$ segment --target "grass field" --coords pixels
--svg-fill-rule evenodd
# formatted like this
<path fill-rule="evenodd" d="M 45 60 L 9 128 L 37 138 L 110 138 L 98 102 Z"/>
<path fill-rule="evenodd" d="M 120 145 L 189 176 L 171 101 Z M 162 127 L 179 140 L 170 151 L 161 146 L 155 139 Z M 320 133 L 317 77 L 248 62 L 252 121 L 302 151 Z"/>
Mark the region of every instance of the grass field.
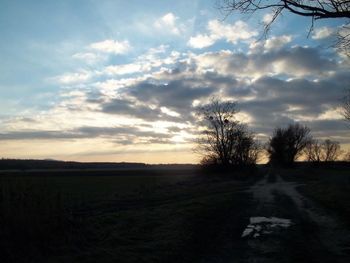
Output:
<path fill-rule="evenodd" d="M 157 171 L 145 173 L 141 171 L 124 171 L 112 176 L 107 176 L 81 173 L 77 175 L 61 174 L 21 174 L 1 175 L 0 180 L 0 207 L 1 211 L 0 222 L 1 262 L 201 262 L 201 258 L 207 258 L 218 253 L 227 241 L 227 231 L 232 235 L 239 237 L 246 218 L 244 207 L 248 205 L 248 199 L 245 193 L 239 191 L 251 183 L 252 179 L 242 180 L 245 176 L 241 174 L 241 180 L 236 180 L 234 176 L 227 175 L 217 176 L 199 176 L 193 171 Z M 230 245 L 239 251 L 242 244 L 236 243 Z"/>

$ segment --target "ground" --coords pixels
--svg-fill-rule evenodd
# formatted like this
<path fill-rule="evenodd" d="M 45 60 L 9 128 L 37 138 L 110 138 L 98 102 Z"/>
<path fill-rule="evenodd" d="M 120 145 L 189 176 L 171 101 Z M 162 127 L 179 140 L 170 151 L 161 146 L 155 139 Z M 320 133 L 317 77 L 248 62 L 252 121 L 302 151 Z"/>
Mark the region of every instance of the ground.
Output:
<path fill-rule="evenodd" d="M 221 174 L 198 171 L 135 171 L 105 172 L 31 173 L 1 174 L 0 179 L 0 262 L 209 262 L 350 262 L 350 175 L 346 168 L 274 169 L 267 167 L 257 169 Z M 242 236 L 246 229 L 252 229 L 248 235 Z"/>
<path fill-rule="evenodd" d="M 324 208 L 304 195 L 301 194 L 297 189 L 305 185 L 293 182 L 288 182 L 282 179 L 281 175 L 275 171 L 271 170 L 262 179 L 248 189 L 247 191 L 251 193 L 256 204 L 254 208 L 255 216 L 275 217 L 282 218 L 291 219 L 292 224 L 288 229 L 280 228 L 273 233 L 260 237 L 248 237 L 248 241 L 250 253 L 246 262 L 348 262 L 350 259 L 350 233 L 348 225 L 332 211 Z"/>

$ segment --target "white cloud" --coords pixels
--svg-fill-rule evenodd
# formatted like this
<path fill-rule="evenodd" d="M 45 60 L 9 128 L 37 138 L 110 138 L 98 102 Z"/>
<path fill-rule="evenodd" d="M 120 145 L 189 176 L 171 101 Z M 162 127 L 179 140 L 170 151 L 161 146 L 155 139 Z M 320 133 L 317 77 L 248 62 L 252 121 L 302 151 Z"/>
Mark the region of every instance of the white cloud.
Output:
<path fill-rule="evenodd" d="M 93 75 L 91 72 L 84 70 L 81 71 L 73 73 L 67 73 L 57 77 L 53 78 L 55 80 L 62 84 L 71 84 L 82 83 L 87 81 L 91 79 Z"/>
<path fill-rule="evenodd" d="M 281 48 L 287 44 L 292 41 L 292 37 L 289 35 L 281 35 L 283 36 L 273 37 L 272 37 L 266 40 L 264 47 L 267 50 L 276 50 Z"/>
<path fill-rule="evenodd" d="M 113 40 L 109 39 L 99 42 L 92 43 L 89 47 L 94 50 L 105 53 L 120 54 L 124 54 L 128 52 L 131 48 L 131 47 L 128 41 L 127 40 L 121 41 Z"/>
<path fill-rule="evenodd" d="M 265 14 L 263 17 L 263 23 L 265 24 L 269 24 L 273 19 L 273 14 L 271 13 L 267 13 L 269 14 Z"/>
<path fill-rule="evenodd" d="M 172 13 L 168 13 L 163 16 L 155 21 L 154 26 L 158 29 L 162 30 L 166 30 L 171 33 L 175 35 L 179 35 L 181 30 L 179 28 L 176 23 L 176 21 L 179 19 Z"/>
<path fill-rule="evenodd" d="M 214 44 L 215 42 L 215 38 L 214 40 L 211 36 L 199 34 L 200 35 L 194 36 L 196 37 L 191 37 L 188 43 L 188 45 L 194 48 L 202 48 L 210 46 Z"/>
<path fill-rule="evenodd" d="M 160 107 L 161 112 L 162 112 L 170 116 L 175 117 L 179 117 L 180 115 L 178 112 L 174 111 L 171 110 L 166 107 L 162 106 L 164 107 Z"/>
<path fill-rule="evenodd" d="M 292 36 L 288 35 L 283 35 L 281 36 L 274 36 L 263 41 L 252 42 L 249 46 L 249 54 L 255 54 L 266 53 L 272 51 L 277 51 L 283 48 L 284 47 L 293 40 Z"/>
<path fill-rule="evenodd" d="M 141 71 L 145 71 L 140 64 L 136 63 L 131 63 L 129 64 L 115 65 L 106 67 L 104 71 L 107 75 L 122 75 L 129 74 Z"/>
<path fill-rule="evenodd" d="M 173 51 L 167 56 L 163 57 L 159 56 L 162 55 L 166 52 L 167 46 L 162 45 L 155 48 L 151 48 L 144 54 L 136 58 L 133 63 L 126 64 L 112 65 L 105 67 L 102 73 L 109 75 L 123 75 L 127 74 L 138 73 L 142 74 L 151 71 L 152 69 L 160 67 L 164 65 L 168 65 L 175 64 L 178 59 L 179 59 L 181 55 L 178 51 Z"/>
<path fill-rule="evenodd" d="M 210 29 L 211 35 L 214 39 L 227 39 L 225 40 L 234 44 L 238 42 L 236 41 L 243 40 L 247 40 L 257 35 L 258 33 L 250 28 L 249 28 L 248 24 L 240 20 L 236 22 L 232 25 L 226 25 L 222 23 L 221 23 L 217 20 L 210 20 L 208 26 L 209 31 Z"/>
<path fill-rule="evenodd" d="M 188 40 L 188 45 L 194 48 L 202 48 L 207 47 L 213 45 L 217 40 L 223 39 L 234 44 L 235 44 L 239 41 L 244 40 L 248 40 L 257 35 L 257 31 L 253 30 L 244 22 L 240 20 L 230 25 L 222 23 L 217 20 L 210 20 L 207 27 L 209 34 L 204 35 L 199 33 L 196 37 L 191 37 L 189 41 Z"/>
<path fill-rule="evenodd" d="M 322 28 L 318 28 L 314 30 L 312 37 L 314 39 L 322 39 L 326 38 L 330 36 L 334 33 L 334 29 L 327 27 L 320 27 Z"/>

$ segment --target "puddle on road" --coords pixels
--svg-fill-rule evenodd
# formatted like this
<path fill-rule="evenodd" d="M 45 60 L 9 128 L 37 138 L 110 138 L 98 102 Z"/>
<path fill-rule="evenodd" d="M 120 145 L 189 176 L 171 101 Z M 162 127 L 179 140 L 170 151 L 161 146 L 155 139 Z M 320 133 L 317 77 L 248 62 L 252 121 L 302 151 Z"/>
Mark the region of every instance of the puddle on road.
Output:
<path fill-rule="evenodd" d="M 288 228 L 292 223 L 290 219 L 279 218 L 275 217 L 250 217 L 250 223 L 243 232 L 241 236 L 242 237 L 251 237 L 256 238 L 263 235 L 267 235 L 279 230 L 282 228 Z"/>

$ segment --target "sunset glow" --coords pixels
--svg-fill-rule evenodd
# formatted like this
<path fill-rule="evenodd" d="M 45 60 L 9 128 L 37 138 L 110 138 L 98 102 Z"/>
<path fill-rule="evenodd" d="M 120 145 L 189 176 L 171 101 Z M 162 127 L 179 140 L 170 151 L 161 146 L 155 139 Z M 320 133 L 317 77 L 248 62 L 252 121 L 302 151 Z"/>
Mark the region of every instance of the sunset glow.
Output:
<path fill-rule="evenodd" d="M 350 143 L 348 126 L 340 114 L 340 102 L 346 88 L 350 87 L 350 59 L 329 46 L 335 38 L 333 31 L 343 23 L 341 19 L 334 21 L 327 20 L 316 23 L 311 36 L 307 37 L 310 20 L 288 14 L 278 20 L 266 39 L 261 37 L 260 22 L 269 18 L 269 13 L 262 12 L 251 18 L 236 14 L 223 20 L 213 1 L 136 1 L 117 1 L 113 0 L 87 1 L 6 1 L 1 2 L 0 15 L 2 40 L 0 44 L 1 69 L 0 84 L 0 158 L 25 158 L 85 161 L 127 161 L 153 163 L 197 163 L 200 159 L 193 151 L 196 135 L 198 131 L 194 114 L 198 107 L 213 97 L 235 100 L 239 109 L 238 119 L 247 124 L 262 142 L 266 141 L 275 127 L 298 121 L 308 126 L 317 138 L 338 140 L 346 149 Z"/>

